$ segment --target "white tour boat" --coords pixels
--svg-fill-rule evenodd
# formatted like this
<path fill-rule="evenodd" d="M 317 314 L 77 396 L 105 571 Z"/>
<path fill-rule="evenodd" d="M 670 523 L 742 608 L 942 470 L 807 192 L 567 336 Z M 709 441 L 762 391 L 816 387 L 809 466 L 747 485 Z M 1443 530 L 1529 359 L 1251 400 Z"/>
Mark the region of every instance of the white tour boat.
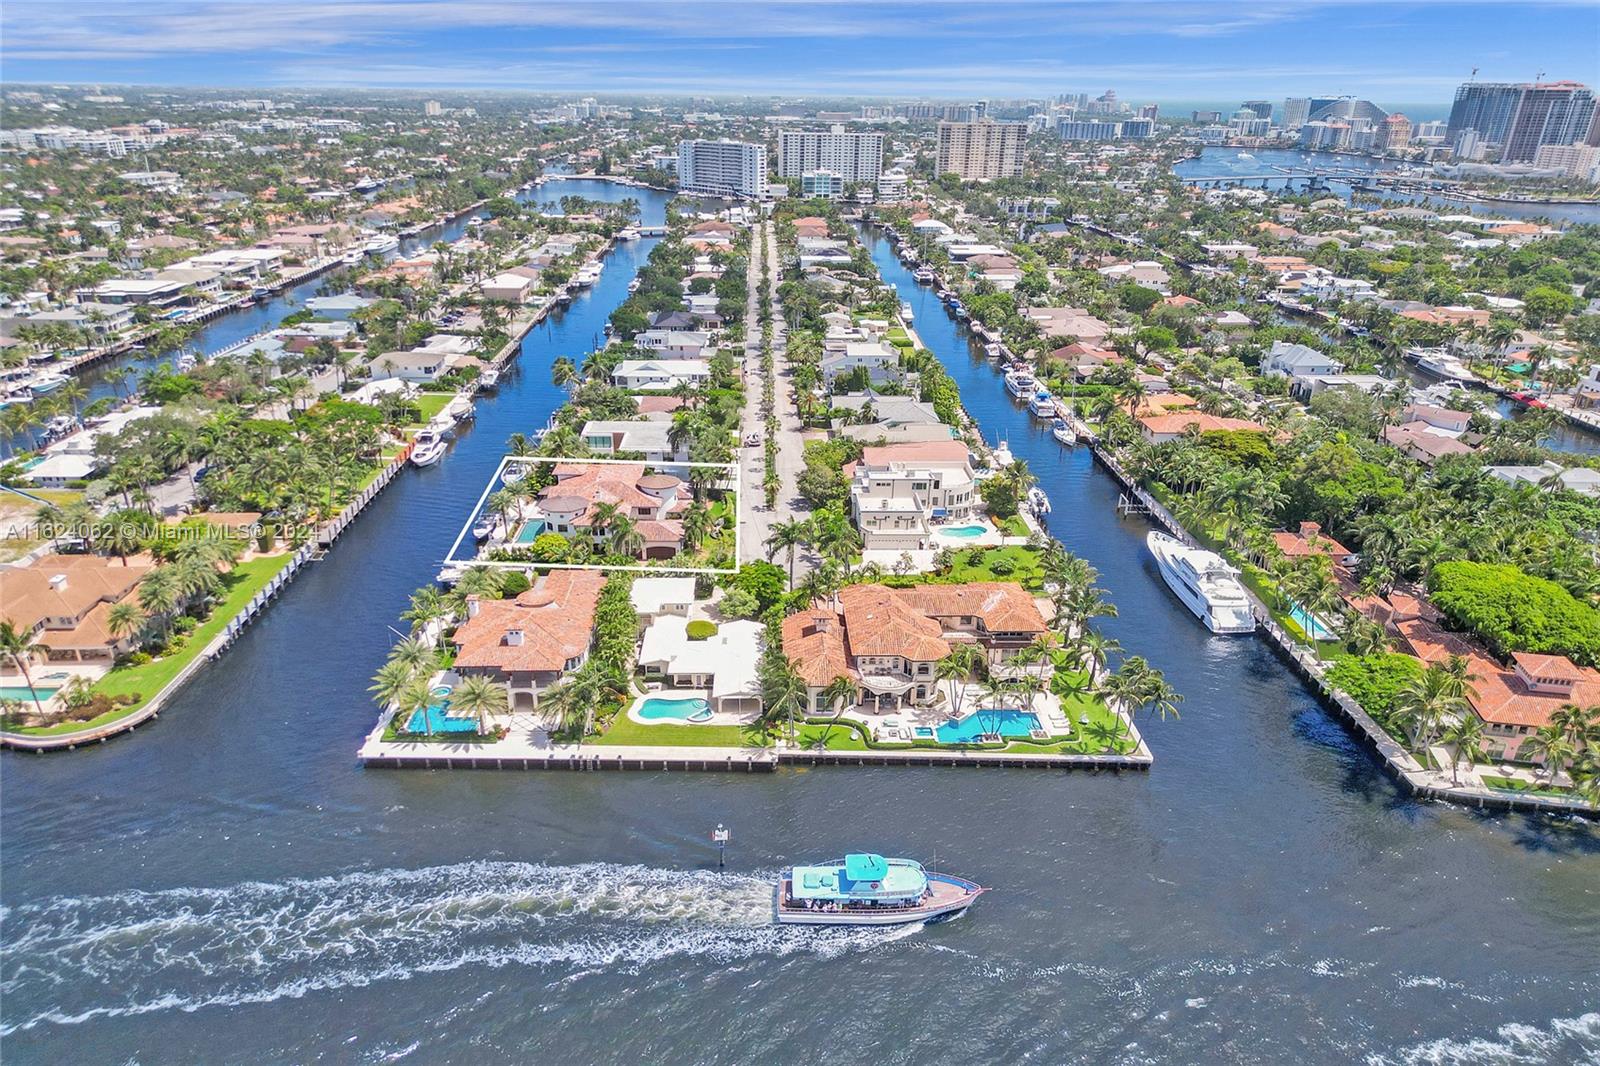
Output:
<path fill-rule="evenodd" d="M 1147 537 L 1147 546 L 1156 560 L 1164 580 L 1183 603 L 1213 632 L 1221 634 L 1252 633 L 1256 624 L 1249 599 L 1239 579 L 1239 571 L 1214 552 L 1190 547 L 1160 531 L 1151 531 Z"/>
<path fill-rule="evenodd" d="M 966 911 L 986 889 L 978 884 L 952 875 L 930 872 L 913 860 L 870 854 L 849 854 L 840 860 L 786 869 L 780 874 L 774 890 L 774 918 L 778 924 L 888 926 L 951 919 Z"/>

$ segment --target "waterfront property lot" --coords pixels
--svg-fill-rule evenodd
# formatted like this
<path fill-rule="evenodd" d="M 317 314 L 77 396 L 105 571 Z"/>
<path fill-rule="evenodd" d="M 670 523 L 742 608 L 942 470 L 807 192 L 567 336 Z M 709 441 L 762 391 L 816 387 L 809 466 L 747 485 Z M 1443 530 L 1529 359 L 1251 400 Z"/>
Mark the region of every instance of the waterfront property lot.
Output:
<path fill-rule="evenodd" d="M 736 573 L 739 554 L 738 496 L 740 487 L 738 464 L 506 455 L 473 505 L 444 563 L 448 570 L 468 567 L 586 569 L 650 572 L 662 570 L 720 575 Z"/>
<path fill-rule="evenodd" d="M 647 724 L 636 721 L 627 714 L 618 713 L 604 733 L 585 741 L 589 745 L 695 747 L 763 747 L 767 742 L 759 726 L 743 725 L 685 724 L 666 722 Z"/>
<path fill-rule="evenodd" d="M 94 692 L 112 698 L 138 696 L 137 700 L 86 721 L 67 721 L 48 726 L 19 728 L 15 732 L 32 736 L 57 736 L 99 727 L 116 721 L 140 709 L 207 648 L 254 596 L 264 588 L 293 558 L 293 553 L 260 557 L 238 564 L 223 579 L 227 592 L 213 607 L 211 614 L 190 633 L 180 649 L 143 665 L 115 667 L 94 686 Z"/>

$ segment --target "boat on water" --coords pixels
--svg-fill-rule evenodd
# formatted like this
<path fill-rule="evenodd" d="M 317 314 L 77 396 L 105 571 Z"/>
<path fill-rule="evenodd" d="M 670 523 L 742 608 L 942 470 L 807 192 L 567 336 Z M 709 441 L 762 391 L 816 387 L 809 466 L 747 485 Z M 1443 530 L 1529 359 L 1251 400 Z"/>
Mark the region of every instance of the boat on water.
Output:
<path fill-rule="evenodd" d="M 1013 454 L 1009 448 L 1007 441 L 1001 440 L 994 449 L 992 455 L 992 465 L 997 469 L 1009 466 L 1014 460 Z"/>
<path fill-rule="evenodd" d="M 1053 420 L 1057 418 L 1058 413 L 1055 399 L 1047 388 L 1040 387 L 1035 392 L 1029 402 L 1028 409 L 1034 417 L 1043 420 Z"/>
<path fill-rule="evenodd" d="M 908 323 L 912 321 L 914 317 L 914 310 L 912 306 L 909 302 L 902 300 L 899 304 L 899 312 L 902 320 Z"/>
<path fill-rule="evenodd" d="M 493 369 L 489 369 L 482 372 L 478 379 L 478 386 L 481 391 L 492 391 L 497 389 L 500 375 L 498 370 Z"/>
<path fill-rule="evenodd" d="M 494 532 L 496 521 L 491 517 L 483 516 L 472 526 L 472 534 L 475 541 L 481 542 L 489 539 Z"/>
<path fill-rule="evenodd" d="M 924 266 L 915 271 L 913 275 L 915 281 L 921 284 L 931 284 L 936 280 L 936 276 L 933 270 Z"/>
<path fill-rule="evenodd" d="M 1022 369 L 1017 369 L 1007 372 L 1004 376 L 1005 387 L 1012 396 L 1020 398 L 1031 396 L 1037 385 L 1037 381 L 1030 371 Z"/>
<path fill-rule="evenodd" d="M 32 397 L 37 398 L 56 390 L 69 383 L 71 379 L 68 375 L 56 372 L 44 372 L 33 377 L 28 386 Z"/>
<path fill-rule="evenodd" d="M 366 254 L 363 249 L 354 249 L 345 253 L 340 259 L 344 264 L 353 266 L 358 265 L 365 259 Z"/>
<path fill-rule="evenodd" d="M 384 234 L 380 233 L 373 236 L 366 241 L 363 246 L 365 252 L 380 254 L 398 250 L 400 243 L 399 238 L 391 234 Z"/>
<path fill-rule="evenodd" d="M 181 373 L 185 373 L 195 368 L 198 361 L 196 356 L 190 352 L 184 352 L 176 358 L 174 365 L 177 372 Z"/>
<path fill-rule="evenodd" d="M 1412 349 L 1406 353 L 1416 360 L 1417 367 L 1429 374 L 1450 381 L 1468 382 L 1476 380 L 1476 376 L 1461 360 L 1442 349 Z"/>
<path fill-rule="evenodd" d="M 440 433 L 430 428 L 425 428 L 418 432 L 413 441 L 409 460 L 412 465 L 418 467 L 427 467 L 435 464 L 442 458 L 448 444 Z"/>
<path fill-rule="evenodd" d="M 1052 424 L 1052 435 L 1060 443 L 1071 446 L 1077 444 L 1077 435 L 1070 425 L 1063 419 L 1057 417 Z"/>
<path fill-rule="evenodd" d="M 1188 546 L 1164 533 L 1153 531 L 1147 535 L 1147 546 L 1156 560 L 1163 578 L 1176 595 L 1212 632 L 1220 634 L 1238 634 L 1255 632 L 1256 624 L 1249 599 L 1239 579 L 1239 571 L 1214 552 Z"/>
<path fill-rule="evenodd" d="M 42 431 L 45 438 L 52 440 L 68 435 L 76 429 L 77 424 L 75 419 L 70 415 L 55 415 L 44 423 Z"/>
<path fill-rule="evenodd" d="M 931 872 L 914 860 L 859 853 L 816 865 L 791 867 L 781 871 L 774 889 L 774 917 L 777 924 L 883 926 L 950 920 L 966 911 L 986 889 L 966 879 L 947 874 Z"/>
<path fill-rule="evenodd" d="M 1042 488 L 1035 486 L 1029 490 L 1027 500 L 1029 509 L 1037 516 L 1042 517 L 1049 514 L 1052 508 L 1048 496 Z"/>
<path fill-rule="evenodd" d="M 572 281 L 579 287 L 589 287 L 599 280 L 603 269 L 598 263 L 588 263 L 578 269 Z"/>

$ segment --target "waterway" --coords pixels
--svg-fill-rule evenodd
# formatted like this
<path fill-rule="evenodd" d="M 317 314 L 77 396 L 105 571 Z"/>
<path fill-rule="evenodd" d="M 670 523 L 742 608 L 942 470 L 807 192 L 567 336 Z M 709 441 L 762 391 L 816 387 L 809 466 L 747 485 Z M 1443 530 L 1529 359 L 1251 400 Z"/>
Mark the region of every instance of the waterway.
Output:
<path fill-rule="evenodd" d="M 1279 168 L 1303 171 L 1318 168 L 1369 173 L 1395 169 L 1396 161 L 1365 156 L 1303 150 L 1205 147 L 1199 156 L 1177 163 L 1173 172 L 1181 178 L 1241 176 L 1241 183 L 1261 188 L 1262 180 L 1243 181 L 1242 176 L 1272 174 Z M 1381 200 L 1420 205 L 1443 215 L 1465 214 L 1514 219 L 1546 219 L 1559 224 L 1600 224 L 1600 205 L 1527 204 L 1461 201 L 1398 191 L 1385 191 Z M 1369 193 L 1354 194 L 1350 182 L 1327 179 L 1331 192 L 1347 200 L 1358 194 L 1365 202 L 1378 199 Z M 1280 190 L 1291 183 L 1302 188 L 1305 179 L 1274 177 L 1264 180 L 1269 190 Z"/>
<path fill-rule="evenodd" d="M 1574 1062 L 1600 1054 L 1594 961 L 1600 951 L 1600 854 L 1593 831 L 1570 823 L 1489 816 L 1406 798 L 1258 641 L 1209 638 L 1171 598 L 1142 553 L 1143 526 L 1114 518 L 1115 491 L 1083 451 L 1061 450 L 1011 406 L 958 328 L 875 240 L 873 254 L 916 309 L 917 330 L 958 378 L 973 416 L 1035 466 L 1056 503 L 1051 529 L 1096 564 L 1122 613 L 1105 628 L 1161 668 L 1188 695 L 1182 720 L 1146 728 L 1158 761 L 1150 775 L 876 768 L 747 774 L 362 771 L 352 755 L 376 715 L 365 689 L 410 589 L 429 579 L 512 430 L 537 428 L 560 399 L 547 377 L 554 356 L 583 354 L 647 246 L 620 248 L 597 288 L 526 342 L 522 364 L 439 466 L 401 476 L 335 546 L 146 730 L 87 752 L 2 758 L 0 1038 L 7 1063 L 229 1062 L 840 1062 L 870 1053 L 890 1061 L 1191 1062 L 1217 1061 Z M 768 880 L 781 865 L 866 847 L 920 857 L 997 887 L 965 919 L 899 931 L 811 931 L 770 925 Z M 734 831 L 727 872 L 717 872 L 708 831 L 720 820 Z"/>

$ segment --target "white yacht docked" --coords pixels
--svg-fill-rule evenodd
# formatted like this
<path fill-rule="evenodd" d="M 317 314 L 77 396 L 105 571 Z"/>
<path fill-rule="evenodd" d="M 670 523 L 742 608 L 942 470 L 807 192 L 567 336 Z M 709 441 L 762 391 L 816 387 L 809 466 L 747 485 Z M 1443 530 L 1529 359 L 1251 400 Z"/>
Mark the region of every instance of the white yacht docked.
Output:
<path fill-rule="evenodd" d="M 447 443 L 442 435 L 430 428 L 424 428 L 417 433 L 413 441 L 409 460 L 412 465 L 418 467 L 426 467 L 436 464 L 443 456 L 447 448 Z"/>
<path fill-rule="evenodd" d="M 1052 424 L 1052 436 L 1060 443 L 1070 446 L 1077 444 L 1077 435 L 1069 424 L 1064 419 L 1057 417 Z"/>
<path fill-rule="evenodd" d="M 367 240 L 363 246 L 364 252 L 381 254 L 398 250 L 400 243 L 399 238 L 391 234 L 379 233 Z"/>
<path fill-rule="evenodd" d="M 1151 531 L 1147 537 L 1147 546 L 1156 560 L 1164 580 L 1178 597 L 1212 632 L 1222 634 L 1252 633 L 1256 624 L 1249 599 L 1239 579 L 1239 571 L 1215 553 L 1199 548 L 1191 548 L 1174 538 L 1158 531 Z"/>
<path fill-rule="evenodd" d="M 1004 380 L 1007 391 L 1014 397 L 1022 398 L 1031 396 L 1037 384 L 1035 377 L 1028 370 L 1017 369 L 1007 372 L 1004 376 Z"/>
<path fill-rule="evenodd" d="M 1057 418 L 1058 414 L 1056 401 L 1047 388 L 1040 387 L 1035 392 L 1028 405 L 1029 412 L 1036 418 L 1042 420 L 1052 420 Z"/>

